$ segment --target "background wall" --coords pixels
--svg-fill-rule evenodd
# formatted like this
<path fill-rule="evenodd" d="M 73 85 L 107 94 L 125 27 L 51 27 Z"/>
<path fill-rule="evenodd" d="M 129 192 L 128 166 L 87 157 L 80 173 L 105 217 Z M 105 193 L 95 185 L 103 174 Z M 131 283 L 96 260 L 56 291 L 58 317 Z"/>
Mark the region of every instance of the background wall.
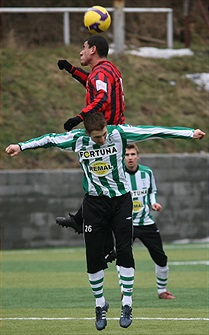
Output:
<path fill-rule="evenodd" d="M 83 239 L 82 235 L 75 234 L 72 229 L 61 228 L 55 224 L 56 216 L 67 215 L 68 211 L 74 214 L 82 202 L 83 192 L 81 183 L 82 173 L 80 169 L 62 170 L 4 170 L 0 171 L 1 185 L 1 226 L 2 248 L 5 249 L 62 246 L 83 245 Z M 158 201 L 163 205 L 163 212 L 154 214 L 164 241 L 169 241 L 188 238 L 190 239 L 203 238 L 208 235 L 208 207 L 207 172 L 208 154 L 201 154 L 143 155 L 140 160 L 141 164 L 150 166 L 154 172 L 158 188 Z"/>

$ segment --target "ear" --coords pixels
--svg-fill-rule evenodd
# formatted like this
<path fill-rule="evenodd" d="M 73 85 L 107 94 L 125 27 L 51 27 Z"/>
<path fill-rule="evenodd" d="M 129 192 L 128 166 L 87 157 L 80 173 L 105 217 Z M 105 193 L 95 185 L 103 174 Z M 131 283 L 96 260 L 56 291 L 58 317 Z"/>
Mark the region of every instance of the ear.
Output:
<path fill-rule="evenodd" d="M 91 49 L 91 54 L 95 54 L 97 51 L 97 50 L 96 46 L 92 46 Z"/>

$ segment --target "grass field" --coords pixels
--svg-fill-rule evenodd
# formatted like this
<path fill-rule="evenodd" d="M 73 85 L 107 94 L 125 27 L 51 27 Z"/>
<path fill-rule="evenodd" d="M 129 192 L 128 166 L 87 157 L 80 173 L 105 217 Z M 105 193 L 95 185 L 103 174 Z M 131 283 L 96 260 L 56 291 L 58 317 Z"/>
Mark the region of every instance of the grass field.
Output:
<path fill-rule="evenodd" d="M 2 251 L 1 255 L 2 265 L 1 299 L 2 305 L 0 335 L 91 335 L 98 333 L 94 324 L 94 299 L 90 289 L 86 272 L 84 247 L 83 248 Z M 165 244 L 164 247 L 169 259 L 170 272 L 168 289 L 176 296 L 176 301 L 164 301 L 157 298 L 155 283 L 154 266 L 145 248 L 140 245 L 134 245 L 134 252 L 136 263 L 133 310 L 133 324 L 127 329 L 120 328 L 118 321 L 120 314 L 120 293 L 115 264 L 111 264 L 105 272 L 105 296 L 111 306 L 107 314 L 108 324 L 101 334 L 116 335 L 123 334 L 140 335 L 204 335 L 209 333 L 208 322 L 208 293 L 207 289 L 208 265 L 208 245 L 195 243 L 185 245 Z"/>

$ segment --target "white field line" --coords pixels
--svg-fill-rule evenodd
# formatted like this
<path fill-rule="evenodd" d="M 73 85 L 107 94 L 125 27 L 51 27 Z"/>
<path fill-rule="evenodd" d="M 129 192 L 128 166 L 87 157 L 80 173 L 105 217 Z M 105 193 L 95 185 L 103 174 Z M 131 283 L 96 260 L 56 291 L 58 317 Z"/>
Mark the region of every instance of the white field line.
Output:
<path fill-rule="evenodd" d="M 203 260 L 201 261 L 172 261 L 167 263 L 170 265 L 209 265 L 209 261 L 207 260 Z"/>
<path fill-rule="evenodd" d="M 1 321 L 25 321 L 54 321 L 59 320 L 57 321 L 76 320 L 95 320 L 95 318 L 79 318 L 69 317 L 57 318 L 53 318 L 41 317 L 43 318 L 37 317 L 27 317 L 29 318 L 21 317 L 15 317 L 11 318 L 0 318 Z M 163 318 L 159 317 L 155 318 L 149 317 L 135 317 L 134 320 L 147 320 L 174 321 L 209 321 L 209 318 Z M 119 318 L 106 318 L 109 320 L 119 320 Z"/>

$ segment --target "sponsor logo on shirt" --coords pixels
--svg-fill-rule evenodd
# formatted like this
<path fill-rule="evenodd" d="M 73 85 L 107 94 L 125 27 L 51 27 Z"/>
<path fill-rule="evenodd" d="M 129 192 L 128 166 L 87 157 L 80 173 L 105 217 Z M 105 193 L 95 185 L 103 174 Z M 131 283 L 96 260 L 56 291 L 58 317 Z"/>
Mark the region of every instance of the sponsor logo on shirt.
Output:
<path fill-rule="evenodd" d="M 137 200 L 133 200 L 133 211 L 134 213 L 138 212 L 144 207 L 143 203 Z"/>
<path fill-rule="evenodd" d="M 89 171 L 94 175 L 100 177 L 102 177 L 106 175 L 111 172 L 113 168 L 108 162 L 101 161 L 97 161 L 93 163 L 89 166 Z"/>
<path fill-rule="evenodd" d="M 97 149 L 81 151 L 79 152 L 79 156 L 84 159 L 88 159 L 101 157 L 106 156 L 112 155 L 117 153 L 118 151 L 116 147 L 117 146 L 109 146 L 111 147 Z"/>
<path fill-rule="evenodd" d="M 148 194 L 148 190 L 149 189 L 145 188 L 141 190 L 137 190 L 131 191 L 132 197 L 132 198 L 140 196 L 144 196 Z"/>

